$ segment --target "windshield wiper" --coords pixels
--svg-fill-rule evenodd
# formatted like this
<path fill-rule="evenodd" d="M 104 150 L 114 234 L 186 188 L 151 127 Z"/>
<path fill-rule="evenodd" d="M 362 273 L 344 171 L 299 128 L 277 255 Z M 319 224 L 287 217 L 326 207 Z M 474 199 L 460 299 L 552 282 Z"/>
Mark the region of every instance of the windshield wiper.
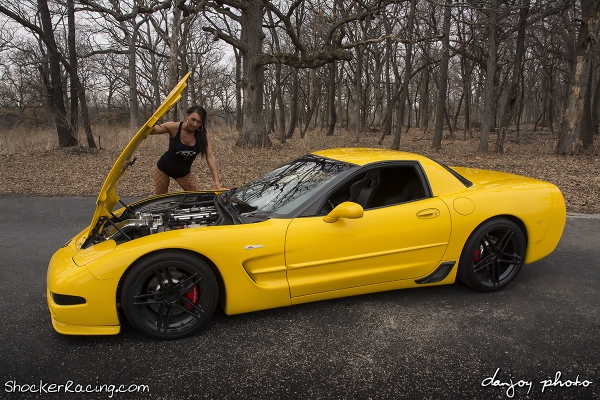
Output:
<path fill-rule="evenodd" d="M 239 214 L 235 208 L 230 200 L 231 196 L 235 193 L 236 188 L 233 188 L 216 196 L 215 201 L 215 206 L 229 216 L 231 223 L 236 224 L 241 224 L 242 222 Z"/>
<path fill-rule="evenodd" d="M 233 204 L 233 206 L 239 214 L 250 213 L 258 210 L 258 207 L 252 206 L 249 204 L 235 197 L 229 197 L 229 202 Z"/>

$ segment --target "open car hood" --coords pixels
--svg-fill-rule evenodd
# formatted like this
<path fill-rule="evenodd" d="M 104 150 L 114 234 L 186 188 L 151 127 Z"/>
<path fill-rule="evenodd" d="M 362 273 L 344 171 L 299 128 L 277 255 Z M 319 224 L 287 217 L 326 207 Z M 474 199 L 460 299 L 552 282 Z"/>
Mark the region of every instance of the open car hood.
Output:
<path fill-rule="evenodd" d="M 181 93 L 187 85 L 186 81 L 191 73 L 187 73 L 181 80 L 172 90 L 163 102 L 154 113 L 139 130 L 124 149 L 110 171 L 99 193 L 96 203 L 96 209 L 88 231 L 87 237 L 89 237 L 98 224 L 102 225 L 106 219 L 111 218 L 113 209 L 120 199 L 117 193 L 116 189 L 120 180 L 125 173 L 128 167 L 133 164 L 135 160 L 134 155 L 142 141 L 147 138 L 156 122 L 181 98 Z"/>

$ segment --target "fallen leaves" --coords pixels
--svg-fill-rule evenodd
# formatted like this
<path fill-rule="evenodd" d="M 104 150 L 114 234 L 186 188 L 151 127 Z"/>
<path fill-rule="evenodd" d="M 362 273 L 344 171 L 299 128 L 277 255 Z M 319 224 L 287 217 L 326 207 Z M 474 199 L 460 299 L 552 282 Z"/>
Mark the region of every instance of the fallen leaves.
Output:
<path fill-rule="evenodd" d="M 560 188 L 565 198 L 568 211 L 586 213 L 600 213 L 600 158 L 597 144 L 595 154 L 571 157 L 553 155 L 555 137 L 522 131 L 523 139 L 520 144 L 508 141 L 504 154 L 488 153 L 478 154 L 479 138 L 459 139 L 445 139 L 439 152 L 432 150 L 432 134 L 414 129 L 402 135 L 401 150 L 423 154 L 446 164 L 497 170 L 524 175 L 552 182 Z M 96 196 L 113 164 L 120 154 L 118 150 L 91 150 L 76 148 L 20 152 L 0 157 L 0 193 L 42 196 Z M 363 133 L 357 145 L 355 131 L 336 131 L 333 136 L 326 136 L 323 130 L 310 130 L 302 140 L 298 135 L 282 144 L 272 137 L 273 147 L 260 149 L 242 149 L 234 146 L 235 132 L 215 130 L 211 132 L 222 187 L 236 187 L 294 158 L 316 150 L 339 147 L 378 147 L 379 132 L 371 131 Z M 166 149 L 166 141 L 157 140 L 153 145 L 142 145 L 138 151 L 136 163 L 128 169 L 119 186 L 119 194 L 124 197 L 145 196 L 152 194 L 154 190 L 152 172 L 159 157 Z M 193 166 L 193 172 L 198 176 L 201 187 L 210 188 L 213 183 L 206 163 L 198 157 Z M 386 137 L 382 147 L 390 148 L 392 137 Z M 174 191 L 181 190 L 173 180 L 170 189 Z M 491 150 L 496 137 L 492 137 L 490 143 Z"/>

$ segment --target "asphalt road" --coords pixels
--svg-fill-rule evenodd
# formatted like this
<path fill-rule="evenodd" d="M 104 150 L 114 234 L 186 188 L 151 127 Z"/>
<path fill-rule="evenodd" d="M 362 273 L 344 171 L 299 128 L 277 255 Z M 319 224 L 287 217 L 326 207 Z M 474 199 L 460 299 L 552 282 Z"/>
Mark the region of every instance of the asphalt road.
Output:
<path fill-rule="evenodd" d="M 46 266 L 53 252 L 88 223 L 94 208 L 94 198 L 48 198 L 2 195 L 0 205 L 0 398 L 196 399 L 297 398 L 476 399 L 600 399 L 600 217 L 587 218 L 570 216 L 560 244 L 552 255 L 523 269 L 518 279 L 505 290 L 491 294 L 478 293 L 461 284 L 431 288 L 402 290 L 321 302 L 229 317 L 218 311 L 206 330 L 193 337 L 173 342 L 151 341 L 125 324 L 120 335 L 107 337 L 70 337 L 57 334 L 51 327 L 45 294 Z M 142 390 L 146 393 L 117 393 L 118 389 Z"/>

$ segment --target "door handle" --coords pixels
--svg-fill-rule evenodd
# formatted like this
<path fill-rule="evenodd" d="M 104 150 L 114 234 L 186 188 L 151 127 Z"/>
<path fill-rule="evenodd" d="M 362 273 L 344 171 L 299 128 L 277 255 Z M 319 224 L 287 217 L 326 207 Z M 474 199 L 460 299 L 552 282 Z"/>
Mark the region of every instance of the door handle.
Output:
<path fill-rule="evenodd" d="M 428 208 L 430 209 L 425 209 L 420 211 L 416 213 L 417 218 L 424 219 L 430 219 L 438 217 L 440 215 L 440 211 L 438 209 L 432 208 Z"/>

